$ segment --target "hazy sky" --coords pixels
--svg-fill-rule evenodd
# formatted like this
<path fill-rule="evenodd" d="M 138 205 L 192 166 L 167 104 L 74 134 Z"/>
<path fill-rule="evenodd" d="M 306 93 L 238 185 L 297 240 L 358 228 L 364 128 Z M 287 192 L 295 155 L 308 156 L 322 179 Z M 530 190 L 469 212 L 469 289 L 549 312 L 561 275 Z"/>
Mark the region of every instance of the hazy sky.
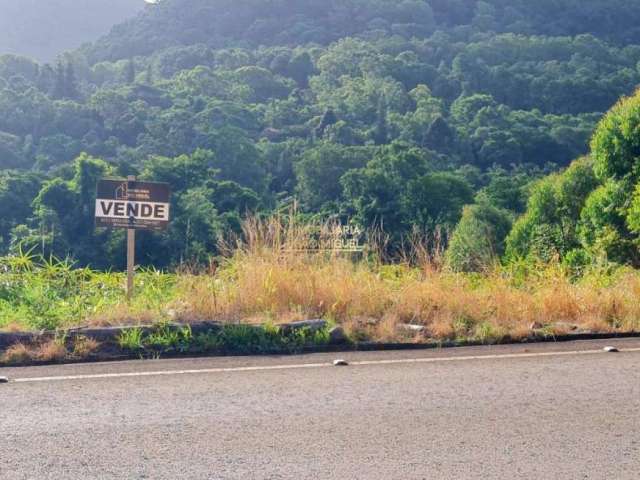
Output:
<path fill-rule="evenodd" d="M 53 61 L 60 52 L 79 47 L 82 43 L 94 40 L 109 31 L 112 26 L 133 16 L 145 7 L 145 0 L 0 0 L 0 54 L 10 53 L 28 56 L 41 61 Z"/>

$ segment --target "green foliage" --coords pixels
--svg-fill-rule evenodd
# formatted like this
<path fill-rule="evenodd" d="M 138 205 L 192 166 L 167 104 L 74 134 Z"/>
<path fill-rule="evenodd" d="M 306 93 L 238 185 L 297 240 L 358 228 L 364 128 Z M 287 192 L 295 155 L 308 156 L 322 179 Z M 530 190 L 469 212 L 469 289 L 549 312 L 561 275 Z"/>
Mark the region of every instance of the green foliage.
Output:
<path fill-rule="evenodd" d="M 10 236 L 12 229 L 18 225 L 31 215 L 31 204 L 41 188 L 42 181 L 40 175 L 33 173 L 29 173 L 9 171 L 0 172 L 0 245 L 7 245 L 10 241 Z"/>
<path fill-rule="evenodd" d="M 539 182 L 533 190 L 526 213 L 517 221 L 507 241 L 507 256 L 512 259 L 519 257 L 533 257 L 544 260 L 555 258 L 561 259 L 574 270 L 582 268 L 588 262 L 630 264 L 636 266 L 640 264 L 639 244 L 640 222 L 639 152 L 638 133 L 640 126 L 640 91 L 632 97 L 625 98 L 615 105 L 599 124 L 592 141 L 592 160 L 583 159 L 576 162 L 562 174 L 549 177 Z"/>
<path fill-rule="evenodd" d="M 487 174 L 488 178 L 485 186 L 478 192 L 477 199 L 485 202 L 493 206 L 520 214 L 524 212 L 529 193 L 529 186 L 541 175 L 540 171 L 533 169 L 522 169 L 510 171 L 500 168 L 490 170 Z"/>
<path fill-rule="evenodd" d="M 633 205 L 615 205 L 613 224 L 600 218 L 612 210 L 598 197 L 581 213 L 586 196 L 596 188 L 593 175 L 577 167 L 530 190 L 531 181 L 587 153 L 588 139 L 602 112 L 640 83 L 639 8 L 621 0 L 552 1 L 334 0 L 231 1 L 227 0 L 163 0 L 94 43 L 60 56 L 54 66 L 13 55 L 0 56 L 0 255 L 16 252 L 21 245 L 44 256 L 71 257 L 83 266 L 122 269 L 124 263 L 123 232 L 94 231 L 92 216 L 95 181 L 102 176 L 135 174 L 146 179 L 171 183 L 173 225 L 164 233 L 141 233 L 137 255 L 140 264 L 171 268 L 183 262 L 206 264 L 218 251 L 218 238 L 231 230 L 239 234 L 242 217 L 250 212 L 265 216 L 295 202 L 304 214 L 353 220 L 366 228 L 383 228 L 394 250 L 413 230 L 454 229 L 462 215 L 466 222 L 457 233 L 458 242 L 499 219 L 481 218 L 473 207 L 464 218 L 462 206 L 473 203 L 521 215 L 508 240 L 507 255 L 550 259 L 581 248 L 591 256 L 611 255 L 619 260 L 631 258 L 640 224 L 640 194 L 636 195 L 638 97 L 622 102 L 602 122 L 592 142 L 597 182 L 620 181 Z M 501 233 L 495 240 L 482 235 L 472 250 L 485 259 L 490 243 L 501 253 Z"/>
<path fill-rule="evenodd" d="M 171 351 L 178 351 L 182 352 L 187 350 L 193 340 L 190 326 L 176 327 L 163 323 L 159 323 L 153 327 L 150 332 L 144 332 L 140 327 L 131 328 L 123 330 L 118 336 L 117 342 L 121 349 L 136 352 L 155 352 L 159 353 Z"/>
<path fill-rule="evenodd" d="M 593 257 L 616 262 L 638 265 L 640 261 L 638 235 L 640 231 L 640 212 L 638 190 L 638 183 L 640 179 L 640 164 L 638 160 L 640 153 L 640 144 L 638 132 L 640 131 L 640 91 L 633 96 L 623 99 L 609 111 L 599 124 L 592 141 L 591 145 L 595 162 L 595 173 L 604 184 L 590 195 L 581 216 L 581 236 L 584 247 Z"/>
<path fill-rule="evenodd" d="M 591 146 L 595 162 L 595 172 L 601 180 L 609 178 L 618 180 L 628 178 L 635 183 L 638 179 L 640 174 L 640 164 L 638 160 L 640 153 L 640 136 L 638 132 L 640 128 L 640 92 L 634 96 L 623 99 L 609 111 L 599 124 L 593 138 Z"/>
<path fill-rule="evenodd" d="M 579 278 L 595 264 L 594 259 L 585 249 L 578 248 L 568 252 L 563 259 L 563 263 L 568 269 L 574 278 Z"/>
<path fill-rule="evenodd" d="M 439 226 L 449 227 L 456 224 L 462 212 L 462 207 L 473 200 L 473 190 L 464 178 L 454 172 L 434 171 L 437 161 L 417 148 L 411 148 L 403 144 L 395 143 L 379 150 L 366 167 L 348 172 L 341 180 L 345 198 L 356 219 L 363 225 L 379 227 L 396 239 L 417 228 L 422 231 L 432 230 Z"/>
<path fill-rule="evenodd" d="M 118 335 L 117 341 L 119 346 L 124 350 L 135 351 L 141 351 L 144 347 L 142 339 L 143 337 L 142 329 L 138 327 L 124 330 Z"/>
<path fill-rule="evenodd" d="M 637 184 L 634 191 L 632 200 L 628 209 L 626 217 L 626 223 L 630 231 L 636 234 L 640 234 L 640 184 Z"/>
<path fill-rule="evenodd" d="M 463 211 L 461 219 L 452 234 L 446 254 L 446 264 L 452 271 L 473 272 L 489 271 L 497 263 L 504 252 L 504 241 L 510 231 L 512 223 L 511 215 L 506 211 L 482 202 L 482 203 L 466 206 Z"/>
<path fill-rule="evenodd" d="M 371 153 L 371 149 L 364 147 L 346 147 L 329 143 L 322 143 L 306 151 L 296 166 L 296 170 L 300 195 L 306 206 L 313 210 L 318 210 L 328 202 L 341 200 L 341 191 L 340 180 L 344 174 L 352 170 L 363 167 Z"/>
<path fill-rule="evenodd" d="M 223 342 L 221 336 L 216 332 L 212 331 L 210 332 L 206 332 L 200 333 L 194 336 L 193 341 L 191 347 L 191 351 L 197 353 L 210 352 L 214 352 L 222 350 Z"/>
<path fill-rule="evenodd" d="M 516 221 L 506 241 L 506 255 L 508 259 L 523 257 L 546 261 L 563 258 L 568 252 L 580 246 L 577 230 L 579 216 L 585 203 L 598 182 L 593 171 L 593 162 L 586 157 L 574 162 L 564 173 L 550 176 L 539 181 L 533 188 L 529 199 L 526 213 Z"/>
<path fill-rule="evenodd" d="M 240 353 L 259 353 L 292 352 L 298 351 L 305 346 L 324 345 L 329 342 L 328 328 L 317 330 L 312 330 L 308 327 L 296 329 L 289 329 L 285 332 L 279 327 L 269 324 L 259 327 L 243 324 L 232 324 L 223 326 L 217 336 L 217 347 L 224 351 Z"/>
<path fill-rule="evenodd" d="M 135 352 L 145 355 L 157 357 L 162 354 L 181 352 L 204 353 L 233 353 L 237 354 L 298 352 L 305 346 L 317 346 L 326 345 L 329 341 L 328 328 L 313 331 L 307 327 L 299 329 L 284 331 L 278 327 L 268 324 L 260 326 L 241 324 L 229 324 L 214 328 L 208 331 L 193 335 L 189 326 L 180 327 L 161 323 L 152 328 L 151 332 L 144 332 L 139 328 L 126 329 L 118 336 L 118 345 L 124 350 Z"/>
<path fill-rule="evenodd" d="M 188 325 L 178 328 L 165 324 L 160 323 L 154 327 L 154 330 L 143 338 L 141 342 L 144 348 L 151 350 L 160 352 L 174 350 L 180 352 L 187 351 L 193 340 L 191 329 Z"/>
<path fill-rule="evenodd" d="M 608 180 L 605 184 L 596 189 L 590 194 L 580 215 L 580 223 L 579 232 L 583 246 L 591 255 L 604 261 L 624 263 L 637 258 L 637 248 L 634 244 L 633 237 L 627 228 L 625 221 L 625 213 L 628 204 L 627 189 L 623 183 L 613 180 Z"/>
<path fill-rule="evenodd" d="M 61 260 L 51 257 L 46 259 L 19 248 L 14 255 L 0 258 L 0 328 L 13 324 L 19 325 L 26 329 L 58 329 L 66 326 L 82 324 L 87 318 L 108 318 L 114 308 L 122 305 L 125 294 L 125 275 L 118 273 L 103 273 L 84 268 L 77 268 L 70 260 Z M 174 296 L 174 276 L 151 271 L 139 271 L 136 276 L 136 297 L 129 307 L 132 315 L 139 311 L 152 311 L 156 318 L 162 318 L 166 305 Z"/>
<path fill-rule="evenodd" d="M 465 179 L 451 172 L 434 172 L 408 182 L 406 195 L 403 200 L 406 211 L 406 218 L 405 223 L 411 223 L 418 226 L 423 230 L 434 229 L 438 226 L 451 227 L 456 225 L 462 213 L 463 206 L 471 201 L 473 197 L 473 190 Z"/>

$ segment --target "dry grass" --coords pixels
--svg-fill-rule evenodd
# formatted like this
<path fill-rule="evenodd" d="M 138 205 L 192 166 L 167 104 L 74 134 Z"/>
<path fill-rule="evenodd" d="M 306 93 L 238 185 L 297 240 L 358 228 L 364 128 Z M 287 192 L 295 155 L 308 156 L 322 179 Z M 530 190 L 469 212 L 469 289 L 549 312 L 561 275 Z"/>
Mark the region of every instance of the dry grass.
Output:
<path fill-rule="evenodd" d="M 32 354 L 34 359 L 43 362 L 49 362 L 62 361 L 67 357 L 68 353 L 64 343 L 58 339 L 53 339 L 33 347 Z"/>
<path fill-rule="evenodd" d="M 6 349 L 0 358 L 0 364 L 14 365 L 23 364 L 35 361 L 40 362 L 51 362 L 62 361 L 67 358 L 69 353 L 63 340 L 56 338 L 44 342 L 31 344 L 17 343 Z"/>
<path fill-rule="evenodd" d="M 7 348 L 0 358 L 0 363 L 10 365 L 18 364 L 22 364 L 31 361 L 32 357 L 32 353 L 29 347 L 22 343 L 17 343 Z"/>
<path fill-rule="evenodd" d="M 77 359 L 85 359 L 93 353 L 97 351 L 101 344 L 97 341 L 95 339 L 84 336 L 79 336 L 74 339 L 73 346 L 72 356 Z"/>
<path fill-rule="evenodd" d="M 437 255 L 413 242 L 403 262 L 385 266 L 373 252 L 366 252 L 359 258 L 337 252 L 309 252 L 314 230 L 310 226 L 273 220 L 262 222 L 253 220 L 246 225 L 245 241 L 228 246 L 229 259 L 205 275 L 184 274 L 178 278 L 179 299 L 170 307 L 175 319 L 190 322 L 213 319 L 231 321 L 287 321 L 305 318 L 326 318 L 343 325 L 354 338 L 415 341 L 466 338 L 494 341 L 504 337 L 521 338 L 531 334 L 532 326 L 541 327 L 550 335 L 578 329 L 601 332 L 638 330 L 640 326 L 640 275 L 635 271 L 622 269 L 612 273 L 593 273 L 576 282 L 560 265 L 543 266 L 522 272 L 500 268 L 482 275 L 456 274 L 442 270 Z M 407 323 L 425 326 L 424 331 L 412 333 L 397 327 Z"/>
<path fill-rule="evenodd" d="M 144 325 L 152 324 L 159 320 L 158 312 L 154 309 L 145 310 L 136 305 L 131 305 L 123 302 L 102 311 L 91 316 L 88 322 L 91 326 L 100 327 L 105 327 L 121 325 Z"/>

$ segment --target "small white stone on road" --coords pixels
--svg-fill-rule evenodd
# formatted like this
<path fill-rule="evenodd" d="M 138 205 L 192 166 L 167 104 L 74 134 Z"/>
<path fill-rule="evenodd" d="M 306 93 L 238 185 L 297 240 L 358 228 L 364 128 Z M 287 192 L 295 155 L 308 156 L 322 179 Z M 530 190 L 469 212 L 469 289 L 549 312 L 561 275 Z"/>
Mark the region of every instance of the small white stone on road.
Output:
<path fill-rule="evenodd" d="M 342 359 L 335 359 L 333 363 L 334 366 L 348 366 L 348 362 L 346 360 Z"/>
<path fill-rule="evenodd" d="M 0 376 L 0 383 L 8 383 L 9 380 L 8 377 L 6 377 Z"/>
<path fill-rule="evenodd" d="M 614 353 L 619 351 L 616 347 L 612 346 L 606 346 L 602 349 L 606 352 Z"/>

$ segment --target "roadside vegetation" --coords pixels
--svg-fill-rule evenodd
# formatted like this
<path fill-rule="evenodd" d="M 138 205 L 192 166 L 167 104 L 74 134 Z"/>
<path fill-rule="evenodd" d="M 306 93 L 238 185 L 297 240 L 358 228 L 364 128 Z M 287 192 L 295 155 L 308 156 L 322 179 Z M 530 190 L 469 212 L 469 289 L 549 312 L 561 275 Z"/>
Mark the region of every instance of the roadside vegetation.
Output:
<path fill-rule="evenodd" d="M 85 335 L 66 330 L 34 337 L 23 341 L 18 341 L 0 350 L 0 365 L 19 365 L 70 361 L 103 360 L 129 358 L 140 358 L 155 359 L 169 355 L 230 354 L 274 354 L 299 353 L 310 347 L 315 348 L 330 344 L 332 323 L 316 321 L 306 325 L 286 326 L 279 326 L 267 323 L 262 325 L 232 324 L 212 324 L 193 333 L 190 325 L 182 325 L 165 322 L 157 322 L 151 326 L 143 326 L 124 327 L 116 334 L 101 342 Z"/>
<path fill-rule="evenodd" d="M 123 351 L 152 357 L 168 353 L 205 353 L 209 352 L 245 354 L 254 353 L 295 353 L 307 346 L 317 346 L 329 344 L 329 331 L 327 326 L 320 328 L 305 327 L 297 329 L 287 329 L 268 323 L 258 327 L 244 324 L 227 324 L 194 335 L 189 325 L 179 327 L 164 323 L 159 323 L 148 333 L 139 328 L 122 331 L 117 340 L 118 345 Z"/>
<path fill-rule="evenodd" d="M 307 222 L 296 222 L 295 217 L 246 221 L 244 240 L 222 247 L 230 253 L 215 260 L 207 270 L 172 273 L 141 271 L 136 275 L 136 296 L 126 303 L 124 291 L 125 275 L 73 268 L 69 262 L 44 261 L 28 256 L 3 258 L 0 276 L 0 329 L 8 331 L 95 326 L 180 323 L 186 325 L 215 320 L 231 327 L 209 338 L 193 338 L 187 325 L 184 330 L 160 328 L 154 335 L 144 335 L 138 330 L 131 330 L 119 340 L 123 349 L 137 351 L 192 349 L 194 345 L 242 350 L 244 344 L 248 351 L 323 342 L 322 332 L 318 338 L 284 338 L 278 335 L 278 323 L 318 318 L 343 327 L 351 341 L 403 341 L 420 342 L 449 340 L 495 342 L 505 338 L 520 339 L 534 335 L 552 335 L 578 331 L 616 332 L 640 330 L 640 273 L 631 268 L 612 264 L 593 265 L 578 272 L 571 266 L 559 262 L 535 263 L 524 261 L 501 265 L 497 262 L 484 272 L 468 273 L 454 271 L 446 265 L 446 253 L 429 249 L 433 240 L 415 237 L 392 263 L 388 261 L 373 247 L 361 253 L 343 253 L 339 251 L 312 251 L 315 228 Z M 264 324 L 263 331 L 242 329 L 245 324 Z"/>
<path fill-rule="evenodd" d="M 71 261 L 52 258 L 44 259 L 24 251 L 17 255 L 0 258 L 0 330 L 51 330 L 90 323 L 103 316 L 121 321 L 151 322 L 162 318 L 163 312 L 176 294 L 176 275 L 150 270 L 140 270 L 137 274 L 137 295 L 135 301 L 129 304 L 123 302 L 123 289 L 126 276 L 120 273 L 94 271 L 88 268 L 76 268 Z"/>

